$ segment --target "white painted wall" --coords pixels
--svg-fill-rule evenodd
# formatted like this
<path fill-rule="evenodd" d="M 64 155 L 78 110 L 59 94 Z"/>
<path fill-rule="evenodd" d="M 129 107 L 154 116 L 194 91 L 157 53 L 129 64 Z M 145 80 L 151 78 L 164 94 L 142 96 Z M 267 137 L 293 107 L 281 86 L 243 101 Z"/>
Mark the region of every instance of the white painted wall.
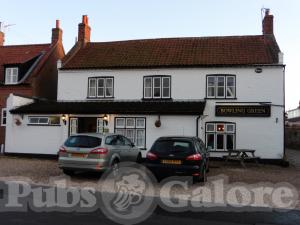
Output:
<path fill-rule="evenodd" d="M 43 154 L 56 154 L 58 151 L 60 146 L 65 138 L 63 134 L 64 130 L 63 127 L 57 126 L 28 126 L 28 116 L 26 115 L 22 118 L 21 116 L 8 113 L 7 116 L 6 135 L 5 148 L 5 152 L 10 153 L 20 153 Z M 26 98 L 15 96 L 11 94 L 7 101 L 7 105 L 8 111 L 15 107 L 32 102 L 32 100 Z M 15 119 L 19 119 L 22 123 L 21 125 L 17 126 L 15 123 Z"/>
<path fill-rule="evenodd" d="M 114 76 L 114 95 L 115 99 L 139 99 L 143 98 L 143 76 L 150 75 L 171 75 L 171 90 L 173 99 L 204 99 L 206 96 L 206 74 L 232 74 L 236 75 L 237 94 L 237 101 L 253 101 L 257 102 L 262 101 L 269 101 L 275 104 L 283 104 L 283 71 L 282 67 L 263 67 L 263 73 L 255 73 L 255 68 L 198 68 L 176 69 L 162 69 L 128 70 L 95 70 L 59 71 L 58 78 L 58 100 L 86 100 L 87 96 L 88 78 L 96 76 Z"/>

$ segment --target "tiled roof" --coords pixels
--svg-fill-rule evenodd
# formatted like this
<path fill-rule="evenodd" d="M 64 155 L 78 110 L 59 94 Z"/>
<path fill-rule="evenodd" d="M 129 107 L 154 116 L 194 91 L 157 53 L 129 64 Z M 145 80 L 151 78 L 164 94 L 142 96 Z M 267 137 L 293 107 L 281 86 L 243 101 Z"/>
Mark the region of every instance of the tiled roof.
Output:
<path fill-rule="evenodd" d="M 105 68 L 130 68 L 167 67 L 212 66 L 248 65 L 255 64 L 278 64 L 278 58 L 279 48 L 273 35 L 259 35 L 255 36 L 236 36 L 214 37 L 178 38 L 151 39 L 95 43 L 95 42 L 88 43 L 83 47 L 77 51 L 69 54 L 74 54 L 72 57 L 68 56 L 69 61 L 65 61 L 62 69 L 82 69 Z"/>
<path fill-rule="evenodd" d="M 71 102 L 42 101 L 37 101 L 33 103 L 19 107 L 10 111 L 11 113 L 16 114 L 103 114 L 107 113 L 112 114 L 142 114 L 167 115 L 202 115 L 205 105 L 205 100 L 175 101 L 163 101 L 159 100 L 155 101 L 139 101 L 93 101 Z"/>
<path fill-rule="evenodd" d="M 18 64 L 26 62 L 31 59 L 41 54 L 42 53 L 47 53 L 51 48 L 51 44 L 37 44 L 35 45 L 22 45 L 0 46 L 0 77 L 4 76 L 4 65 L 11 64 Z"/>

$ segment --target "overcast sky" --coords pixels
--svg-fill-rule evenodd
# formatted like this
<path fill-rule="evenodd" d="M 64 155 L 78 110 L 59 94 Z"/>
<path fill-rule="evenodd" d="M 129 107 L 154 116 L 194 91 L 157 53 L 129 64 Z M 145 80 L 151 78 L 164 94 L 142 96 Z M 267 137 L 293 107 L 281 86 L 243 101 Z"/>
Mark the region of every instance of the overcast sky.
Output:
<path fill-rule="evenodd" d="M 261 7 L 270 8 L 274 18 L 274 30 L 277 41 L 284 54 L 284 61 L 286 65 L 286 109 L 296 108 L 300 99 L 300 75 L 298 66 L 300 62 L 300 0 L 250 0 L 246 1 L 238 0 L 51 0 L 47 1 L 37 0 L 0 0 L 0 21 L 7 25 L 15 24 L 6 28 L 6 45 L 36 43 L 48 43 L 51 39 L 51 28 L 55 26 L 55 20 L 60 18 L 63 31 L 63 40 L 66 52 L 70 49 L 74 43 L 77 35 L 77 26 L 83 14 L 88 14 L 92 33 L 91 37 L 92 41 L 106 41 L 136 39 L 168 37 L 247 35 L 261 34 Z"/>

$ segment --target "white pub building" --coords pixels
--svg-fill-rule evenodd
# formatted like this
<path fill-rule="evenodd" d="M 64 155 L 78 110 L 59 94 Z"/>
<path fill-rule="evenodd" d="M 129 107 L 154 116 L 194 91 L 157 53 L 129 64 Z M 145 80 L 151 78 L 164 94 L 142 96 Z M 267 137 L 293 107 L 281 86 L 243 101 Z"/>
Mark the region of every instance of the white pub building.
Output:
<path fill-rule="evenodd" d="M 7 117 L 5 153 L 56 154 L 60 146 L 68 136 L 76 133 L 97 132 L 115 132 L 126 136 L 146 153 L 157 137 L 172 135 L 199 136 L 212 150 L 211 156 L 220 157 L 222 153 L 232 149 L 256 149 L 256 157 L 281 160 L 284 156 L 284 74 L 283 55 L 278 46 L 273 33 L 273 17 L 267 10 L 262 23 L 263 35 L 203 37 L 151 39 L 108 42 L 90 42 L 90 29 L 87 16 L 84 16 L 78 30 L 78 41 L 69 52 L 62 62 L 58 62 L 58 86 L 57 101 L 50 101 L 43 99 L 33 99 L 11 94 L 7 102 L 8 113 Z"/>

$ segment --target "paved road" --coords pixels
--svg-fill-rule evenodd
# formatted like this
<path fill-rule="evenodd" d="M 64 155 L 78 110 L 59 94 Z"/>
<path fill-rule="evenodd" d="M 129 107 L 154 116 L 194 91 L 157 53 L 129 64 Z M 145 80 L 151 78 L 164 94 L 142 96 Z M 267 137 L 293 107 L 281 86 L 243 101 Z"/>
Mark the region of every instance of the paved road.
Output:
<path fill-rule="evenodd" d="M 265 213 L 261 212 L 243 213 L 229 213 L 221 212 L 199 213 L 193 213 L 189 212 L 183 213 L 171 213 L 158 209 L 150 218 L 142 223 L 140 224 L 151 225 L 167 225 L 165 224 L 180 225 L 184 224 L 187 225 L 252 225 L 300 225 L 300 211 L 291 211 L 287 213 L 277 213 L 273 212 Z M 38 213 L 30 211 L 21 213 L 12 212 L 0 213 L 0 223 L 7 225 L 20 225 L 18 224 L 27 225 L 60 225 L 58 224 L 69 225 L 111 225 L 116 224 L 109 220 L 99 211 L 92 213 L 60 213 L 56 212 L 46 213 Z"/>

